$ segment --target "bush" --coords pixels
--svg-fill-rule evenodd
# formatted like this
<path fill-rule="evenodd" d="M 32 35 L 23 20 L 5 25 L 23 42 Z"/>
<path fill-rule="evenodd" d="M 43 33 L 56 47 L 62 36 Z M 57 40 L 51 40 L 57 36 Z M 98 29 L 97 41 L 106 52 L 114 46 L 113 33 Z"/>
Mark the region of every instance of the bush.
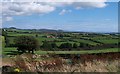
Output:
<path fill-rule="evenodd" d="M 81 42 L 79 46 L 79 47 L 83 48 L 84 47 L 84 43 Z"/>
<path fill-rule="evenodd" d="M 54 42 L 52 43 L 51 44 L 52 48 L 57 48 L 57 44 Z"/>
<path fill-rule="evenodd" d="M 89 44 L 85 43 L 83 43 L 81 42 L 79 46 L 79 47 L 84 48 L 89 47 Z"/>
<path fill-rule="evenodd" d="M 78 46 L 75 42 L 73 45 L 73 48 L 77 48 Z"/>
<path fill-rule="evenodd" d="M 50 43 L 46 41 L 44 41 L 42 46 L 41 47 L 48 50 L 49 48 L 49 50 L 53 48 L 52 47 Z"/>
<path fill-rule="evenodd" d="M 59 48 L 72 48 L 72 44 L 70 43 L 65 43 L 61 44 Z"/>

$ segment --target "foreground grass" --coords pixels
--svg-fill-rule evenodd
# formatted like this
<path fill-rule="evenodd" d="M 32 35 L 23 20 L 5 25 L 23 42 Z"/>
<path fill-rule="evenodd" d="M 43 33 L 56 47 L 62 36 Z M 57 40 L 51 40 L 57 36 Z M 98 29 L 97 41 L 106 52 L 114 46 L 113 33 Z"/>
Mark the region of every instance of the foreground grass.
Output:
<path fill-rule="evenodd" d="M 104 53 L 115 52 L 120 52 L 120 51 L 118 51 L 118 48 L 110 48 L 108 49 L 93 50 L 88 50 L 74 51 L 40 51 L 42 50 L 35 51 L 35 54 L 49 54 L 47 53 L 52 54 L 87 54 L 100 53 Z M 3 52 L 2 50 L 4 56 L 5 55 L 12 55 L 10 54 L 16 55 L 18 53 L 16 49 L 17 48 L 3 48 Z"/>
<path fill-rule="evenodd" d="M 120 60 L 119 58 L 115 58 L 118 57 L 111 54 L 111 56 L 107 55 L 102 56 L 102 57 L 106 56 L 108 56 L 103 59 L 105 60 L 100 59 L 96 59 L 91 58 L 91 61 L 87 61 L 87 58 L 86 60 L 84 56 L 84 58 L 80 58 L 76 60 L 72 59 L 71 60 L 69 59 L 60 58 L 59 56 L 53 57 L 54 56 L 45 55 L 35 56 L 30 54 L 24 54 L 11 58 L 5 58 L 1 61 L 3 61 L 2 65 L 4 66 L 7 65 L 12 66 L 9 69 L 9 71 L 14 72 L 16 68 L 20 70 L 20 72 L 30 72 L 34 72 L 34 74 L 44 74 L 44 73 L 41 72 L 73 72 L 71 73 L 69 74 L 75 74 L 74 72 L 120 72 L 120 68 L 118 68 L 118 63 L 119 65 Z M 95 55 L 95 57 L 93 58 L 99 58 L 101 57 L 98 57 L 102 55 Z M 85 61 L 80 60 L 82 59 L 85 60 Z M 45 73 L 45 74 L 49 74 L 50 73 Z M 34 60 L 32 57 L 34 56 Z M 41 73 L 36 73 L 39 72 Z M 63 73 L 58 73 L 61 74 Z M 17 74 L 19 74 L 18 72 Z M 23 73 L 19 73 L 21 74 Z M 31 74 L 33 73 L 29 73 Z M 114 58 L 116 59 L 113 59 Z"/>

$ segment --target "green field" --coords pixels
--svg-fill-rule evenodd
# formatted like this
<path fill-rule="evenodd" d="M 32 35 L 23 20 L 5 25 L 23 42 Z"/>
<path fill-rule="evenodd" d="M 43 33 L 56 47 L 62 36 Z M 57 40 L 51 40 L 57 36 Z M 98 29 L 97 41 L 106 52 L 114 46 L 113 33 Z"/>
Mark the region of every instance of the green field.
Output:
<path fill-rule="evenodd" d="M 118 43 L 118 39 L 101 39 L 97 41 L 107 44 L 109 44 Z"/>
<path fill-rule="evenodd" d="M 107 49 L 95 50 L 91 50 L 77 51 L 37 51 L 34 53 L 41 54 L 45 54 L 49 53 L 54 54 L 88 54 L 99 53 L 103 53 L 114 52 L 118 52 L 118 48 L 109 48 L 111 49 Z"/>
<path fill-rule="evenodd" d="M 95 34 L 87 34 L 81 33 L 77 34 L 71 33 L 67 32 L 69 33 L 64 33 L 63 31 L 62 35 L 64 36 L 61 37 L 58 35 L 62 33 L 47 33 L 37 32 L 29 30 L 18 30 L 14 31 L 16 30 L 12 31 L 13 30 L 7 32 L 7 38 L 9 42 L 9 45 L 13 45 L 15 44 L 14 39 L 18 36 L 33 36 L 37 39 L 40 44 L 40 47 L 43 43 L 43 41 L 54 42 L 56 43 L 58 47 L 62 44 L 65 43 L 71 43 L 73 45 L 75 42 L 78 46 L 79 48 L 80 43 L 84 43 L 90 45 L 94 47 L 97 47 L 98 45 L 105 44 L 110 44 L 115 45 L 113 44 L 118 43 L 118 39 L 119 39 L 118 35 L 114 35 L 98 34 L 99 35 Z M 118 48 L 116 47 L 112 47 L 112 48 L 110 47 L 106 48 L 102 47 L 104 48 L 98 48 L 87 50 L 85 50 L 81 48 L 77 52 L 75 48 L 70 48 L 73 50 L 71 51 L 65 51 L 67 50 L 61 51 L 62 50 L 56 51 L 58 50 L 54 51 L 51 50 L 47 51 L 41 51 L 45 49 L 41 48 L 39 48 L 39 51 L 35 51 L 35 53 L 40 54 L 54 53 L 57 54 L 84 54 L 99 53 L 115 52 L 118 52 Z M 5 44 L 5 39 L 3 35 L 1 39 L 2 39 L 3 50 L 2 48 L 3 51 L 2 51 L 4 55 L 14 54 L 18 54 L 18 52 L 14 46 L 10 46 L 10 47 L 8 46 L 4 48 Z M 48 36 L 55 36 L 50 38 Z M 59 48 L 58 48 L 56 49 L 61 49 Z"/>
<path fill-rule="evenodd" d="M 102 53 L 115 52 L 120 52 L 118 50 L 120 49 L 116 48 L 108 48 L 110 49 L 106 49 L 92 50 L 88 50 L 74 51 L 44 51 L 38 50 L 40 51 L 35 51 L 36 54 L 49 54 L 47 53 L 54 54 L 89 54 L 98 53 Z M 16 52 L 17 54 L 17 52 L 16 48 L 4 48 L 2 52 L 3 52 L 4 56 L 5 55 L 9 53 Z"/>
<path fill-rule="evenodd" d="M 95 45 L 100 44 L 89 40 L 77 39 L 72 39 L 78 42 L 81 42 L 86 43 L 91 45 Z"/>
<path fill-rule="evenodd" d="M 89 40 L 90 39 L 100 42 L 106 44 L 111 44 L 118 43 L 118 36 L 114 35 L 101 35 L 103 34 L 99 35 L 88 35 L 80 34 L 82 35 L 69 33 L 63 33 L 63 34 L 71 36 L 69 37 L 63 37 L 62 39 L 60 38 L 47 38 L 42 36 L 52 36 L 49 34 L 45 33 L 31 33 L 35 31 L 30 31 L 24 30 L 26 31 L 22 30 L 17 30 L 17 32 L 7 32 L 8 38 L 10 42 L 10 44 L 14 44 L 14 38 L 17 36 L 23 36 L 21 35 L 30 36 L 34 36 L 35 38 L 36 34 L 39 36 L 37 37 L 36 37 L 38 41 L 42 44 L 42 41 L 46 41 L 44 40 L 48 41 L 52 41 L 56 40 L 57 41 L 62 41 L 60 42 L 55 42 L 59 45 L 58 46 L 63 42 L 68 42 L 72 43 L 76 42 L 77 44 L 81 42 L 86 43 L 92 45 L 98 45 L 99 43 Z M 23 33 L 25 32 L 30 32 L 28 33 Z M 84 39 L 79 39 L 82 38 Z M 20 33 L 17 33 L 18 32 Z"/>

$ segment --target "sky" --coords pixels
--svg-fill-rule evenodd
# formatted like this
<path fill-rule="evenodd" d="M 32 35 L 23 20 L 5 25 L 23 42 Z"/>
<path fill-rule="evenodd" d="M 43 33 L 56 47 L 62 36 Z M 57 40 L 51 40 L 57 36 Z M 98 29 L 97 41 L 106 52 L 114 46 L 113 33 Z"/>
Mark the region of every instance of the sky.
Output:
<path fill-rule="evenodd" d="M 2 27 L 14 27 L 24 29 L 50 29 L 70 31 L 95 32 L 118 32 L 118 3 L 116 2 L 106 2 L 105 0 L 101 0 L 101 2 L 53 2 L 49 3 L 45 2 L 39 2 L 33 3 L 29 2 L 25 3 L 3 3 L 2 6 Z"/>

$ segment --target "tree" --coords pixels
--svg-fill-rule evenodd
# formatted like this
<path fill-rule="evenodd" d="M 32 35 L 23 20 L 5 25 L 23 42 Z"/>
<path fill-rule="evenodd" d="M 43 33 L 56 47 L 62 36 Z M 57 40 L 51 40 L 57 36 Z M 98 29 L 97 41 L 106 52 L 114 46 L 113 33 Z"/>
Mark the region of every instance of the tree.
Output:
<path fill-rule="evenodd" d="M 78 46 L 75 42 L 73 45 L 73 48 L 77 48 Z"/>
<path fill-rule="evenodd" d="M 2 36 L 7 37 L 7 32 L 3 30 L 2 31 Z"/>
<path fill-rule="evenodd" d="M 70 50 L 72 48 L 72 44 L 70 43 L 62 43 L 59 48 L 68 48 Z"/>
<path fill-rule="evenodd" d="M 61 48 L 65 48 L 65 46 L 63 42 L 59 47 L 59 48 L 63 49 Z"/>
<path fill-rule="evenodd" d="M 85 43 L 81 42 L 79 46 L 80 48 L 91 49 L 89 48 L 92 46 L 87 43 Z"/>
<path fill-rule="evenodd" d="M 72 48 L 72 44 L 70 43 L 66 43 L 66 48 Z"/>
<path fill-rule="evenodd" d="M 84 43 L 81 42 L 79 46 L 79 47 L 83 48 L 84 47 Z"/>
<path fill-rule="evenodd" d="M 52 48 L 57 48 L 57 46 L 55 42 L 51 43 Z"/>
<path fill-rule="evenodd" d="M 10 44 L 10 42 L 7 36 L 7 32 L 2 29 L 2 36 L 4 36 L 5 42 L 6 45 L 4 46 L 9 46 Z"/>
<path fill-rule="evenodd" d="M 5 44 L 6 47 L 10 45 L 10 41 L 6 35 L 5 39 L 5 43 L 6 45 Z"/>
<path fill-rule="evenodd" d="M 15 38 L 15 44 L 19 52 L 20 51 L 24 52 L 28 51 L 30 53 L 31 50 L 33 54 L 35 49 L 36 50 L 38 48 L 39 44 L 36 38 L 32 36 L 19 36 Z"/>
<path fill-rule="evenodd" d="M 40 35 L 36 34 L 35 37 L 38 37 Z"/>
<path fill-rule="evenodd" d="M 79 47 L 83 48 L 88 47 L 88 44 L 86 43 L 81 42 L 79 46 Z"/>
<path fill-rule="evenodd" d="M 51 44 L 47 41 L 45 40 L 43 43 L 42 48 L 44 48 L 48 50 L 48 49 L 52 49 L 52 48 Z"/>

